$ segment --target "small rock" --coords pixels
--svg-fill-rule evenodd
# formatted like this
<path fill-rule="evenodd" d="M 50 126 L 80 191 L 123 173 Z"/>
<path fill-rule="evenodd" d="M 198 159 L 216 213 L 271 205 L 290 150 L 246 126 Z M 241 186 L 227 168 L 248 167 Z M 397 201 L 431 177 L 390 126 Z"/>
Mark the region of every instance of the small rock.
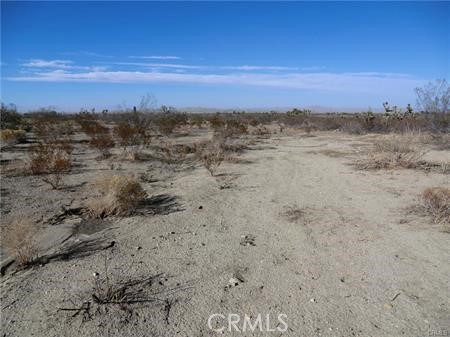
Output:
<path fill-rule="evenodd" d="M 236 286 L 240 284 L 238 283 L 240 283 L 238 279 L 234 277 L 232 277 L 229 281 L 229 283 L 228 281 L 230 287 L 232 286 Z"/>
<path fill-rule="evenodd" d="M 310 302 L 315 303 L 316 301 L 313 297 L 312 299 L 311 297 Z"/>
<path fill-rule="evenodd" d="M 136 249 L 137 250 L 141 250 L 143 248 L 141 246 L 137 246 Z"/>
<path fill-rule="evenodd" d="M 94 277 L 98 277 L 99 275 L 99 273 L 98 272 L 94 272 L 93 275 Z"/>
<path fill-rule="evenodd" d="M 197 208 L 201 210 L 202 208 L 203 210 L 203 206 L 201 205 Z"/>

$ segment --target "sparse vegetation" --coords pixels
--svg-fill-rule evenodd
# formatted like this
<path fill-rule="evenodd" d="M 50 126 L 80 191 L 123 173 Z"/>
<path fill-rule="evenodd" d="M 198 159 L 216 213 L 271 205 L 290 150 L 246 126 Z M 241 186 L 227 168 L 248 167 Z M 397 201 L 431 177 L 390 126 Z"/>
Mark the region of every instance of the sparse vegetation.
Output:
<path fill-rule="evenodd" d="M 137 179 L 128 176 L 115 175 L 103 178 L 95 182 L 92 186 L 97 192 L 97 197 L 88 201 L 87 206 L 89 210 L 89 214 L 93 217 L 97 217 L 101 218 L 112 215 L 124 216 L 132 214 L 145 199 L 147 195 Z"/>
<path fill-rule="evenodd" d="M 450 87 L 445 79 L 439 79 L 434 82 L 430 82 L 426 85 L 415 89 L 417 97 L 417 104 L 424 112 L 429 113 L 439 113 L 444 114 L 449 112 L 450 96 Z"/>
<path fill-rule="evenodd" d="M 55 189 L 59 189 L 62 181 L 63 175 L 71 170 L 72 165 L 70 153 L 66 150 L 64 146 L 59 147 L 54 144 L 46 144 L 40 143 L 32 148 L 31 149 L 29 155 L 30 157 L 29 168 L 32 174 L 42 175 L 45 174 L 49 176 L 41 178 L 43 181 L 49 184 Z"/>
<path fill-rule="evenodd" d="M 0 114 L 0 128 L 3 129 L 18 129 L 22 127 L 23 121 L 22 117 L 17 111 L 17 107 L 13 104 L 6 105 L 3 103 L 1 103 Z"/>
<path fill-rule="evenodd" d="M 26 139 L 26 132 L 23 130 L 3 129 L 1 130 L 0 131 L 0 138 L 2 142 L 8 145 L 12 145 L 17 143 L 21 143 L 25 141 Z"/>
<path fill-rule="evenodd" d="M 422 205 L 428 214 L 432 216 L 435 222 L 443 226 L 444 231 L 450 232 L 450 188 L 446 187 L 432 187 L 424 190 L 421 195 L 421 199 Z"/>
<path fill-rule="evenodd" d="M 418 167 L 422 164 L 421 159 L 424 154 L 424 152 L 419 145 L 412 143 L 410 138 L 405 136 L 399 136 L 395 137 L 388 137 L 374 142 L 373 147 L 365 157 L 356 161 L 356 166 L 360 169 L 389 169 L 404 168 L 409 169 Z"/>
<path fill-rule="evenodd" d="M 2 238 L 2 244 L 12 256 L 14 256 L 19 266 L 24 266 L 31 263 L 37 255 L 37 251 L 36 242 L 34 241 L 34 237 L 37 232 L 37 226 L 32 221 L 32 220 L 23 214 L 16 216 L 7 225 Z"/>
<path fill-rule="evenodd" d="M 204 166 L 213 177 L 216 171 L 221 164 L 224 160 L 224 152 L 220 144 L 216 142 L 212 142 L 205 144 L 199 149 L 198 156 Z"/>

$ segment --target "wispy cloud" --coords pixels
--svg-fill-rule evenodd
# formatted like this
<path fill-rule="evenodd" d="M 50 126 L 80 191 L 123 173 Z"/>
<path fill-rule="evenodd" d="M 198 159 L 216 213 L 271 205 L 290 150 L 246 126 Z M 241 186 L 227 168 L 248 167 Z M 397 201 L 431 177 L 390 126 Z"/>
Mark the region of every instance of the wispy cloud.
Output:
<path fill-rule="evenodd" d="M 133 66 L 141 67 L 158 68 L 163 68 L 184 69 L 205 69 L 209 67 L 207 66 L 188 65 L 182 64 L 160 63 L 155 63 L 133 62 L 109 62 L 108 64 L 120 65 Z"/>
<path fill-rule="evenodd" d="M 72 52 L 64 52 L 60 53 L 61 55 L 74 56 L 84 56 L 102 58 L 111 58 L 114 56 L 88 51 L 76 51 Z"/>
<path fill-rule="evenodd" d="M 166 55 L 168 56 L 161 55 L 163 56 L 154 55 L 152 56 L 129 56 L 129 58 L 136 59 L 145 59 L 162 60 L 179 60 L 183 58 L 176 56 L 174 56 Z"/>
<path fill-rule="evenodd" d="M 22 64 L 22 66 L 26 67 L 35 68 L 50 68 L 69 69 L 73 69 L 72 65 L 73 61 L 65 60 L 48 60 L 36 59 L 32 59 L 27 62 Z"/>
<path fill-rule="evenodd" d="M 104 66 L 83 66 L 75 65 L 73 61 L 69 60 L 50 60 L 36 59 L 32 59 L 27 62 L 22 64 L 23 67 L 35 69 L 41 69 L 39 68 L 66 70 L 91 70 L 96 71 L 105 70 L 108 68 Z"/>
<path fill-rule="evenodd" d="M 226 66 L 220 67 L 218 68 L 230 70 L 249 71 L 282 71 L 295 70 L 299 70 L 299 68 L 298 67 L 294 67 L 274 66 L 257 66 L 247 65 L 244 65 L 240 66 Z"/>
<path fill-rule="evenodd" d="M 172 63 L 162 63 L 140 62 L 108 62 L 109 64 L 122 65 L 135 66 L 139 67 L 160 68 L 187 69 L 217 70 L 251 71 L 294 71 L 305 70 L 305 68 L 294 67 L 278 66 L 265 66 L 249 65 L 227 66 L 200 65 L 191 65 Z M 311 67 L 306 69 L 311 71 L 320 69 L 318 67 Z"/>
<path fill-rule="evenodd" d="M 421 85 L 423 81 L 404 74 L 362 73 L 331 73 L 327 72 L 315 73 L 244 73 L 222 74 L 182 73 L 152 71 L 148 72 L 140 71 L 105 71 L 73 72 L 59 69 L 56 70 L 9 78 L 9 80 L 18 81 L 74 82 L 132 83 L 179 83 L 241 85 L 264 86 L 314 90 L 325 90 L 367 93 L 382 90 L 387 91 L 405 87 L 411 88 Z"/>
<path fill-rule="evenodd" d="M 14 81 L 55 82 L 89 82 L 112 83 L 181 83 L 219 85 L 236 85 L 285 88 L 326 91 L 349 92 L 367 94 L 377 92 L 388 93 L 398 91 L 398 88 L 412 88 L 422 85 L 423 81 L 406 74 L 374 72 L 360 72 L 336 73 L 321 71 L 322 67 L 311 67 L 307 68 L 279 66 L 244 65 L 239 66 L 221 65 L 194 65 L 170 63 L 135 62 L 101 62 L 109 67 L 87 66 L 80 66 L 69 60 L 52 60 L 32 59 L 22 65 L 26 71 L 6 79 Z"/>

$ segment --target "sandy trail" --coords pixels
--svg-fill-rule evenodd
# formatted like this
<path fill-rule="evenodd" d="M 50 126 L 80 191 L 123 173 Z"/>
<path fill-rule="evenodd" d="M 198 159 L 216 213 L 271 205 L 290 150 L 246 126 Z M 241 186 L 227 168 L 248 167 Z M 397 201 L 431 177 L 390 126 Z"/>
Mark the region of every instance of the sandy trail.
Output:
<path fill-rule="evenodd" d="M 289 137 L 268 140 L 243 156 L 249 163 L 223 165 L 217 178 L 210 176 L 204 168 L 198 167 L 192 171 L 177 173 L 171 181 L 145 185 L 150 194 L 166 193 L 175 197 L 183 211 L 151 217 L 134 217 L 117 220 L 108 232 L 118 242 L 114 250 L 76 260 L 52 263 L 3 282 L 3 303 L 16 302 L 3 311 L 2 318 L 8 336 L 13 335 L 82 336 L 207 336 L 222 335 L 209 329 L 207 323 L 210 315 L 215 313 L 245 316 L 270 315 L 270 328 L 277 326 L 277 314 L 286 314 L 288 331 L 222 332 L 225 336 L 425 336 L 434 331 L 449 331 L 450 257 L 450 236 L 433 227 L 430 220 L 412 213 L 409 208 L 416 203 L 417 196 L 425 187 L 448 185 L 449 181 L 446 175 L 408 170 L 370 172 L 357 170 L 349 165 L 356 149 L 351 145 L 361 141 L 339 135 L 324 134 L 316 137 Z M 105 253 L 109 259 L 111 273 L 118 277 L 126 273 L 162 272 L 168 275 L 167 286 L 185 285 L 187 289 L 173 294 L 173 304 L 168 312 L 163 305 L 139 306 L 125 325 L 120 313 L 109 312 L 83 323 L 68 320 L 55 310 L 67 298 L 72 298 L 89 290 L 93 272 L 102 272 Z M 343 151 L 351 154 L 330 157 L 319 152 L 324 149 Z M 284 214 L 290 208 L 300 210 L 297 219 L 290 219 Z M 254 237 L 254 245 L 241 245 L 245 235 Z M 227 287 L 230 279 L 237 276 L 241 279 L 237 286 Z M 218 189 L 219 183 L 231 182 L 232 188 Z M 227 326 L 225 319 L 215 322 L 215 327 Z"/>

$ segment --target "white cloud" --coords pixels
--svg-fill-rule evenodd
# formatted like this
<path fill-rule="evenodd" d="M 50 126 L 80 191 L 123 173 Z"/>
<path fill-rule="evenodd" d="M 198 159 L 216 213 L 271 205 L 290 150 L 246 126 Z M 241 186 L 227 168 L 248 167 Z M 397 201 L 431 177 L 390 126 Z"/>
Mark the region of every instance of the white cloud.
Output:
<path fill-rule="evenodd" d="M 250 65 L 228 66 L 197 65 L 191 65 L 172 63 L 155 63 L 133 62 L 111 62 L 108 64 L 123 65 L 136 66 L 140 67 L 163 68 L 186 69 L 192 69 L 215 70 L 224 70 L 247 71 L 296 71 L 303 70 L 312 71 L 316 70 L 323 69 L 323 67 L 315 67 L 301 68 L 297 67 L 275 66 L 262 66 Z"/>
<path fill-rule="evenodd" d="M 138 59 L 146 59 L 163 60 L 179 60 L 182 58 L 177 56 L 173 56 L 167 55 L 169 56 L 129 56 L 129 58 Z"/>
<path fill-rule="evenodd" d="M 32 59 L 27 62 L 22 64 L 23 67 L 30 68 L 35 68 L 39 69 L 40 68 L 70 70 L 86 70 L 99 71 L 108 69 L 104 66 L 82 66 L 74 65 L 72 60 L 48 60 L 36 59 Z"/>
<path fill-rule="evenodd" d="M 243 65 L 241 66 L 223 66 L 218 68 L 223 69 L 233 70 L 244 71 L 254 71 L 258 70 L 267 71 L 282 71 L 295 70 L 299 70 L 299 68 L 298 67 L 294 67 L 274 66 L 259 66 Z"/>
<path fill-rule="evenodd" d="M 141 67 L 160 68 L 164 68 L 185 69 L 205 69 L 208 67 L 206 66 L 202 66 L 188 65 L 182 64 L 160 63 L 150 63 L 130 62 L 111 62 L 108 64 L 121 65 L 136 66 Z"/>
<path fill-rule="evenodd" d="M 25 63 L 21 65 L 25 67 L 36 68 L 53 68 L 68 69 L 72 69 L 72 65 L 73 61 L 65 60 L 48 60 L 36 59 L 32 59 Z"/>
<path fill-rule="evenodd" d="M 404 74 L 376 73 L 372 72 L 360 73 L 331 73 L 327 72 L 301 73 L 297 72 L 283 73 L 244 73 L 222 74 L 213 74 L 149 71 L 114 71 L 96 70 L 81 72 L 76 72 L 59 69 L 54 71 L 40 72 L 29 75 L 10 77 L 9 80 L 18 81 L 74 82 L 132 83 L 181 83 L 246 85 L 314 90 L 320 90 L 343 91 L 364 93 L 396 91 L 400 88 L 412 88 L 421 85 L 423 81 Z"/>
<path fill-rule="evenodd" d="M 73 52 L 63 52 L 59 54 L 64 55 L 66 55 L 77 56 L 77 55 L 93 57 L 106 58 L 111 58 L 114 56 L 88 51 L 77 51 Z"/>

